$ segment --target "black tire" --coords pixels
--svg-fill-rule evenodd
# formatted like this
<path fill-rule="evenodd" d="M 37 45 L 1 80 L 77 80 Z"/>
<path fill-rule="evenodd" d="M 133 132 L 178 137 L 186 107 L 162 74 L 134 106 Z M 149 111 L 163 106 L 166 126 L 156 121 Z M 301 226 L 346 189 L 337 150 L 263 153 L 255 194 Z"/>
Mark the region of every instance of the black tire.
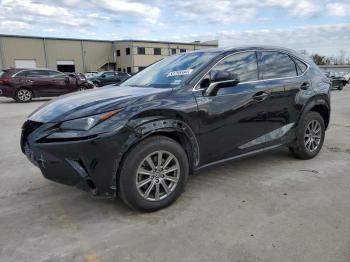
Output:
<path fill-rule="evenodd" d="M 80 87 L 79 85 L 78 91 L 83 91 L 87 89 L 87 87 L 83 85 L 81 85 Z"/>
<path fill-rule="evenodd" d="M 101 84 L 99 82 L 95 81 L 93 81 L 94 85 L 97 87 L 101 87 Z"/>
<path fill-rule="evenodd" d="M 298 124 L 296 131 L 296 139 L 293 144 L 289 146 L 290 150 L 295 157 L 301 159 L 310 159 L 315 157 L 319 152 L 322 148 L 325 136 L 325 126 L 323 117 L 319 113 L 312 111 L 310 111 L 302 118 Z M 319 144 L 314 150 L 310 150 L 307 145 L 311 145 L 307 143 L 308 139 L 307 137 L 308 133 L 307 129 L 311 123 L 319 123 L 320 127 L 319 137 Z"/>
<path fill-rule="evenodd" d="M 118 184 L 118 193 L 123 202 L 133 209 L 145 212 L 152 212 L 166 207 L 175 201 L 181 194 L 185 188 L 189 172 L 188 158 L 182 146 L 175 141 L 167 137 L 161 136 L 152 136 L 140 142 L 131 149 L 127 154 L 122 163 Z M 179 167 L 179 173 L 176 173 L 178 178 L 176 183 L 168 195 L 164 192 L 164 199 L 154 200 L 148 200 L 139 192 L 140 188 L 147 188 L 151 187 L 153 181 L 143 187 L 137 187 L 136 182 L 137 184 L 139 166 L 143 163 L 147 156 L 159 150 L 170 153 L 177 159 L 177 163 Z M 149 178 L 155 180 L 154 176 Z M 157 183 L 161 184 L 158 179 Z M 165 189 L 162 185 L 162 187 L 165 192 Z M 156 189 L 153 190 L 154 194 Z"/>
<path fill-rule="evenodd" d="M 338 90 L 343 90 L 344 85 L 342 84 L 341 84 L 338 86 Z"/>
<path fill-rule="evenodd" d="M 20 88 L 16 91 L 14 99 L 18 102 L 20 103 L 24 103 L 29 102 L 31 101 L 33 97 L 33 93 L 30 89 L 24 88 Z"/>

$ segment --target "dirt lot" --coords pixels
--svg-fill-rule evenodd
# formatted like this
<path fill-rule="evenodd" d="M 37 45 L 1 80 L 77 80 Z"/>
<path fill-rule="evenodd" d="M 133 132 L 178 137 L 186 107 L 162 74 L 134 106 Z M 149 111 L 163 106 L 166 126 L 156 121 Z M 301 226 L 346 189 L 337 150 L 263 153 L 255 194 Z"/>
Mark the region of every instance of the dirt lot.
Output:
<path fill-rule="evenodd" d="M 200 261 L 264 261 L 269 262 L 294 261 L 301 262 L 340 261 L 349 262 L 350 256 L 350 87 L 340 91 L 332 91 L 332 118 L 323 149 L 316 159 L 305 161 L 297 160 L 291 157 L 287 149 L 283 149 L 213 167 L 195 174 L 189 178 L 187 190 L 175 204 L 164 210 L 149 214 L 143 214 L 131 211 L 119 201 L 91 199 L 89 195 L 77 189 L 53 183 L 43 178 L 39 170 L 26 160 L 19 147 L 20 127 L 28 114 L 45 101 L 41 100 L 26 104 L 18 104 L 4 98 L 0 98 L 0 227 L 0 261 Z"/>

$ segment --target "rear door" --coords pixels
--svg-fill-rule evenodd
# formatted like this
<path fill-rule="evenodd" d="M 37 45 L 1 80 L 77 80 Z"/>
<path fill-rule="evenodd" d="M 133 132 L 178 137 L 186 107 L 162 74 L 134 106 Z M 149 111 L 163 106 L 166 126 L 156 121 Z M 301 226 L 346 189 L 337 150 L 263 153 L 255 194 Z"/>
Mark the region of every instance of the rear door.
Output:
<path fill-rule="evenodd" d="M 280 99 L 276 100 L 275 106 L 280 109 L 278 114 L 283 114 L 283 118 L 278 118 L 283 121 L 282 125 L 287 129 L 289 129 L 297 122 L 301 108 L 296 104 L 298 93 L 303 90 L 307 90 L 311 85 L 311 81 L 308 76 L 303 73 L 307 70 L 307 65 L 298 59 L 293 57 L 286 53 L 274 51 L 262 51 L 258 52 L 261 77 L 264 79 L 266 85 L 272 88 L 278 88 L 284 90 Z"/>
<path fill-rule="evenodd" d="M 30 70 L 26 71 L 23 77 L 21 77 L 21 86 L 25 86 L 29 88 L 34 92 L 36 96 L 50 96 L 50 94 L 49 85 L 50 81 L 47 70 L 38 70 L 34 69 L 36 70 Z"/>

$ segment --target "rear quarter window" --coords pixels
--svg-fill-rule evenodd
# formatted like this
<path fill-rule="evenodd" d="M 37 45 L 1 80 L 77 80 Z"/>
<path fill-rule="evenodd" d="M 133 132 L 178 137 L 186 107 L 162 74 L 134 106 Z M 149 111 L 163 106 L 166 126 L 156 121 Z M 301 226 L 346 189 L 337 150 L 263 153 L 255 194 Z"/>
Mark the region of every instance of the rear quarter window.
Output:
<path fill-rule="evenodd" d="M 297 66 L 298 75 L 302 75 L 307 69 L 308 66 L 303 62 L 298 59 L 295 59 L 295 62 Z"/>
<path fill-rule="evenodd" d="M 263 75 L 263 79 L 273 79 L 280 78 L 293 77 L 297 76 L 297 67 L 295 63 L 290 56 L 284 53 L 277 52 L 271 51 L 263 51 L 265 52 L 261 52 L 261 70 Z"/>

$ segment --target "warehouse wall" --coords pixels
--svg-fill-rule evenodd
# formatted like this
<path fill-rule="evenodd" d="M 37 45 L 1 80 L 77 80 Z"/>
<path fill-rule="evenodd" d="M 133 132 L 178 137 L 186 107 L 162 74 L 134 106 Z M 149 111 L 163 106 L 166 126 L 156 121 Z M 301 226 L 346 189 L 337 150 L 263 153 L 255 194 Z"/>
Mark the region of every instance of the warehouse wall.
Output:
<path fill-rule="evenodd" d="M 15 60 L 35 60 L 37 68 L 49 68 L 57 71 L 57 61 L 60 60 L 74 61 L 75 68 L 77 72 L 92 71 L 96 71 L 108 62 L 113 62 L 113 46 L 112 42 L 106 41 L 107 42 L 98 41 L 76 40 L 38 38 L 22 37 L 0 36 L 0 68 L 15 67 Z M 45 56 L 45 50 L 46 52 L 46 59 Z"/>
<path fill-rule="evenodd" d="M 0 65 L 4 64 L 3 65 L 4 68 L 9 67 L 15 67 L 15 60 L 35 60 L 37 67 L 42 67 L 42 68 L 46 67 L 45 61 L 44 48 L 43 40 L 41 39 L 24 38 L 14 37 L 1 37 L 0 41 L 2 45 L 1 48 L 3 61 Z"/>
<path fill-rule="evenodd" d="M 78 72 L 84 72 L 82 57 L 82 52 L 81 41 L 58 40 L 53 40 L 47 39 L 46 42 L 47 57 L 48 63 L 48 68 L 57 70 L 57 60 L 73 60 L 75 65 L 75 70 Z"/>
<path fill-rule="evenodd" d="M 111 42 L 101 42 L 87 41 L 83 41 L 83 49 L 85 60 L 85 71 L 95 71 L 97 70 L 105 64 L 114 60 L 113 55 L 113 46 Z"/>
<path fill-rule="evenodd" d="M 0 67 L 16 67 L 15 60 L 34 60 L 37 68 L 47 68 L 57 70 L 57 61 L 64 61 L 70 64 L 74 63 L 76 72 L 96 71 L 100 69 L 108 68 L 110 69 L 114 67 L 114 62 L 116 62 L 116 69 L 120 68 L 123 72 L 131 69 L 132 73 L 138 72 L 140 67 L 145 67 L 172 54 L 170 49 L 176 49 L 176 54 L 180 53 L 180 49 L 186 49 L 186 51 L 191 51 L 195 49 L 210 48 L 217 47 L 217 41 L 205 43 L 173 43 L 149 41 L 105 41 L 89 40 L 48 38 L 0 35 Z M 145 48 L 145 55 L 139 55 L 137 50 L 139 46 Z M 161 48 L 161 55 L 154 55 L 154 48 Z M 126 55 L 126 48 L 130 48 L 130 55 Z M 120 56 L 116 57 L 116 50 L 120 50 Z"/>
<path fill-rule="evenodd" d="M 185 49 L 187 52 L 195 50 L 200 49 L 214 48 L 218 46 L 218 42 L 216 41 L 209 43 L 211 44 L 189 43 L 172 43 L 141 41 L 115 41 L 114 44 L 114 50 L 120 50 L 120 55 L 117 59 L 117 63 L 116 67 L 122 69 L 123 72 L 128 67 L 132 67 L 132 73 L 135 73 L 139 71 L 139 67 L 145 67 L 170 55 L 172 56 L 171 49 L 176 49 L 176 54 L 180 54 L 180 49 Z M 138 55 L 138 47 L 142 47 L 145 48 L 145 55 Z M 154 48 L 161 48 L 161 55 L 155 55 L 154 53 Z M 126 57 L 125 50 L 126 48 L 130 48 L 132 54 Z"/>

